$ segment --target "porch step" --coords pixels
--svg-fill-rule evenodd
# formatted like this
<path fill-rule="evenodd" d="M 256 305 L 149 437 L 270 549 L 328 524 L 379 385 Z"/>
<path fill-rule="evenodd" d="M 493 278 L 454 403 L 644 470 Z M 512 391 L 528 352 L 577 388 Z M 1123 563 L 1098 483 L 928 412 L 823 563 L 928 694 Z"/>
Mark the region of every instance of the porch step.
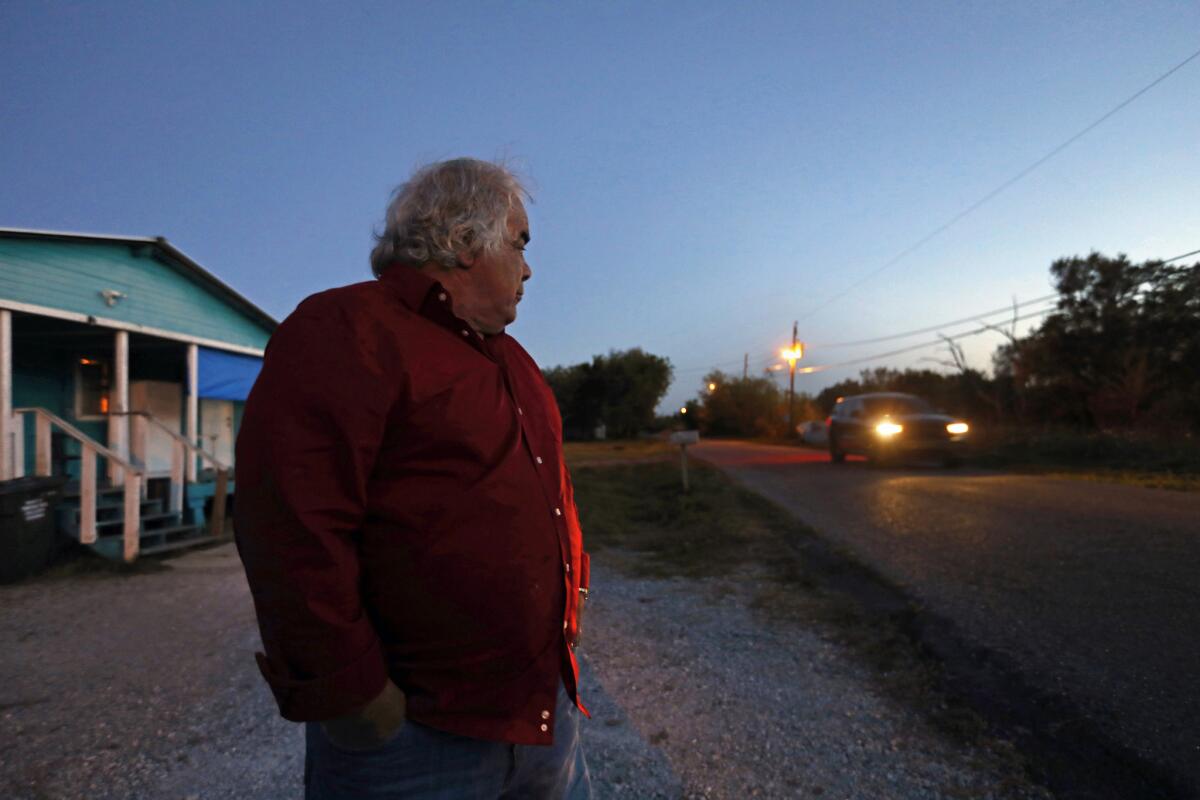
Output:
<path fill-rule="evenodd" d="M 76 498 L 66 498 L 55 510 L 58 531 L 77 540 L 81 524 L 81 509 Z M 146 529 L 158 526 L 171 521 L 179 522 L 180 512 L 164 511 L 160 500 L 144 500 L 139 503 L 141 528 Z M 124 504 L 106 501 L 97 503 L 96 512 L 97 533 L 102 534 L 107 527 L 119 530 L 124 526 Z"/>
<path fill-rule="evenodd" d="M 212 543 L 216 540 L 201 526 L 189 524 L 180 524 L 148 531 L 142 531 L 139 538 L 139 556 L 165 552 Z M 124 552 L 123 537 L 119 534 L 100 536 L 90 547 L 99 554 L 114 560 L 122 560 Z"/>
<path fill-rule="evenodd" d="M 141 499 L 139 503 L 139 555 L 159 553 L 210 543 L 214 541 L 206 528 L 190 521 L 191 513 L 185 519 L 184 512 L 166 510 L 163 499 Z M 98 484 L 96 491 L 96 541 L 88 546 L 100 555 L 113 560 L 122 560 L 124 556 L 124 487 L 103 482 Z M 78 480 L 65 485 L 56 512 L 57 527 L 60 534 L 75 541 L 79 540 L 81 523 L 81 496 Z"/>
<path fill-rule="evenodd" d="M 142 513 L 140 517 L 140 530 L 143 536 L 160 528 L 181 523 L 181 516 L 180 512 L 160 511 L 156 508 L 152 513 Z M 74 539 L 78 537 L 81 523 L 79 508 L 74 509 L 58 509 L 58 530 Z M 122 533 L 124 525 L 123 509 L 118 508 L 119 513 L 102 517 L 98 511 L 96 525 L 98 537 L 113 532 Z"/>

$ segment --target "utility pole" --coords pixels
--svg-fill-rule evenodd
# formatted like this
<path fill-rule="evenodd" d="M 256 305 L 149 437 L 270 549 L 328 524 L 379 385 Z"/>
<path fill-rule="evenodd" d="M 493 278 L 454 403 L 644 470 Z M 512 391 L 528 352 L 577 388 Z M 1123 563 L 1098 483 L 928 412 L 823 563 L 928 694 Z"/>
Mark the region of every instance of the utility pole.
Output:
<path fill-rule="evenodd" d="M 748 352 L 744 356 L 743 377 L 743 381 L 747 380 L 748 376 Z"/>
<path fill-rule="evenodd" d="M 793 327 L 791 349 L 791 358 L 789 358 L 789 398 L 788 421 L 788 436 L 791 437 L 795 435 L 794 413 L 794 389 L 795 367 L 796 360 L 799 356 L 797 349 L 798 321 L 794 321 Z"/>
<path fill-rule="evenodd" d="M 788 361 L 789 367 L 788 419 L 789 437 L 795 435 L 794 404 L 794 383 L 796 367 L 796 363 L 803 355 L 804 345 L 798 341 L 798 320 L 793 325 L 791 348 L 781 350 L 782 357 Z"/>

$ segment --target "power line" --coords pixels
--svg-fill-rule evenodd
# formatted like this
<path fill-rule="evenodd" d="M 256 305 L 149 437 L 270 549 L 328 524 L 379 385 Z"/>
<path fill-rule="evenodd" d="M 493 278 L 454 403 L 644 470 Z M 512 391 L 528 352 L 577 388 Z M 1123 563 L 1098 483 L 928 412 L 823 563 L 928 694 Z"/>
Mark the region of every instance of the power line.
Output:
<path fill-rule="evenodd" d="M 1058 294 L 1054 293 L 940 324 L 875 338 L 835 343 L 811 343 L 806 346 L 812 349 L 830 349 L 865 345 L 895 340 L 982 320 L 988 317 L 1057 298 Z M 797 370 L 802 373 L 818 372 L 837 367 L 849 366 L 918 350 L 944 343 L 946 339 L 953 340 L 994 330 L 993 326 L 988 325 L 978 329 L 933 341 L 859 359 Z M 713 370 L 743 362 L 737 359 L 707 365 L 676 369 L 674 374 Z M 1013 318 L 1013 322 L 1021 321 L 1050 313 L 1057 307 L 1050 307 Z M 1200 248 L 1160 261 L 1165 265 L 1200 253 Z M 769 355 L 753 357 L 749 362 L 756 365 L 774 360 L 778 357 L 773 353 Z"/>
<path fill-rule="evenodd" d="M 834 364 L 821 365 L 798 370 L 803 373 L 818 372 L 839 367 L 851 366 L 916 351 L 933 346 L 942 345 L 947 342 L 996 330 L 995 326 L 986 325 L 974 330 L 951 336 L 945 336 L 936 340 L 866 357 L 855 359 Z M 1048 315 L 1057 310 L 1057 306 L 1053 306 L 1015 317 L 1011 321 L 1016 322 Z M 1170 263 L 1194 255 L 1200 254 L 1200 248 L 1162 261 L 1162 263 Z M 1058 296 L 1055 294 L 1029 301 L 1018 305 L 1029 305 Z M 965 318 L 965 322 L 991 315 L 983 314 L 975 317 Z M 880 341 L 895 338 L 902 338 L 902 334 L 889 337 L 881 337 Z M 948 323 L 948 326 L 956 323 Z"/>
<path fill-rule="evenodd" d="M 1000 308 L 975 314 L 964 318 L 919 329 L 864 340 L 830 343 L 805 343 L 810 349 L 828 349 L 870 344 L 904 338 L 981 320 L 997 314 L 1011 311 L 1017 308 L 1035 304 L 1055 298 L 1058 294 L 1052 294 L 1014 304 L 1010 304 Z M 732 366 L 738 363 L 742 363 L 742 359 L 732 359 L 701 366 L 696 366 L 674 369 L 676 374 L 718 369 L 725 366 Z M 757 365 L 763 362 L 776 360 L 777 356 L 773 351 L 769 355 L 753 357 L 750 362 Z"/>
<path fill-rule="evenodd" d="M 995 331 L 994 327 L 989 325 L 970 331 L 910 346 L 887 352 L 836 363 L 803 368 L 797 371 L 806 374 L 825 371 L 830 369 L 856 365 L 924 349 L 934 346 L 943 345 L 948 341 L 955 341 L 959 339 Z M 1043 309 L 1014 318 L 1014 322 L 1040 317 L 1056 311 L 1054 307 Z"/>
<path fill-rule="evenodd" d="M 1059 295 L 1055 293 L 1030 300 L 1011 304 L 1004 307 L 940 324 L 895 334 L 853 341 L 826 343 L 811 343 L 807 345 L 813 349 L 828 349 L 841 348 L 865 345 L 906 338 L 916 335 L 933 332 L 946 328 L 977 321 L 1002 313 L 1010 312 L 1021 307 L 1044 302 L 1054 299 Z"/>
<path fill-rule="evenodd" d="M 1163 261 L 1164 264 L 1169 263 L 1194 255 L 1200 254 L 1200 249 L 1192 251 Z"/>
<path fill-rule="evenodd" d="M 1100 117 L 967 207 L 947 221 L 845 289 L 809 310 L 799 319 L 806 319 L 840 299 L 894 265 L 1030 174 L 1074 143 L 1192 61 L 1200 56 L 1200 49 L 1115 106 Z"/>

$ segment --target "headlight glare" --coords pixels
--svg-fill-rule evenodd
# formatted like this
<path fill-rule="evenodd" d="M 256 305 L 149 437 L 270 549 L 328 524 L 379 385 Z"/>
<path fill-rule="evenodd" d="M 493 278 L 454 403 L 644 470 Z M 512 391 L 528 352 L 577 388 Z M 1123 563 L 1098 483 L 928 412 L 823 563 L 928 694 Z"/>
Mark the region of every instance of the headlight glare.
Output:
<path fill-rule="evenodd" d="M 879 423 L 875 426 L 876 433 L 882 437 L 889 438 L 903 431 L 903 426 L 893 422 L 886 420 Z"/>
<path fill-rule="evenodd" d="M 954 435 L 959 435 L 967 433 L 969 429 L 968 423 L 963 422 L 954 422 L 946 425 L 947 432 Z"/>

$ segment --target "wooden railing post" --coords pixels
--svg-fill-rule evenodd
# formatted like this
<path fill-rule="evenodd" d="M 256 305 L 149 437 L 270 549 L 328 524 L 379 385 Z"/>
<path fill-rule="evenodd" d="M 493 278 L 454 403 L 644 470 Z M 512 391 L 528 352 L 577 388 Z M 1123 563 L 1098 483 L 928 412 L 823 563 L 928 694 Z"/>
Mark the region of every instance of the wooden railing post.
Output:
<path fill-rule="evenodd" d="M 141 476 L 132 473 L 127 475 L 124 487 L 124 508 L 123 553 L 125 562 L 131 562 L 136 559 L 139 551 L 140 519 L 141 487 Z"/>
<path fill-rule="evenodd" d="M 172 451 L 172 461 L 170 479 L 170 487 L 169 510 L 173 512 L 182 512 L 183 503 L 185 472 L 184 466 L 185 460 L 186 445 L 181 442 L 175 442 Z"/>
<path fill-rule="evenodd" d="M 51 459 L 52 446 L 51 427 L 50 419 L 38 411 L 35 415 L 35 474 L 39 476 L 50 476 L 52 468 Z"/>
<path fill-rule="evenodd" d="M 25 476 L 25 419 L 22 413 L 13 413 L 10 418 L 11 454 L 12 454 L 10 478 L 20 478 Z"/>
<path fill-rule="evenodd" d="M 210 533 L 214 538 L 219 537 L 224 533 L 225 511 L 228 483 L 228 470 L 223 468 L 216 468 L 216 483 L 213 498 L 212 515 L 210 521 Z"/>
<path fill-rule="evenodd" d="M 96 519 L 97 489 L 96 451 L 93 446 L 85 442 L 81 449 L 80 510 L 80 543 L 85 544 L 93 543 L 97 540 Z"/>

